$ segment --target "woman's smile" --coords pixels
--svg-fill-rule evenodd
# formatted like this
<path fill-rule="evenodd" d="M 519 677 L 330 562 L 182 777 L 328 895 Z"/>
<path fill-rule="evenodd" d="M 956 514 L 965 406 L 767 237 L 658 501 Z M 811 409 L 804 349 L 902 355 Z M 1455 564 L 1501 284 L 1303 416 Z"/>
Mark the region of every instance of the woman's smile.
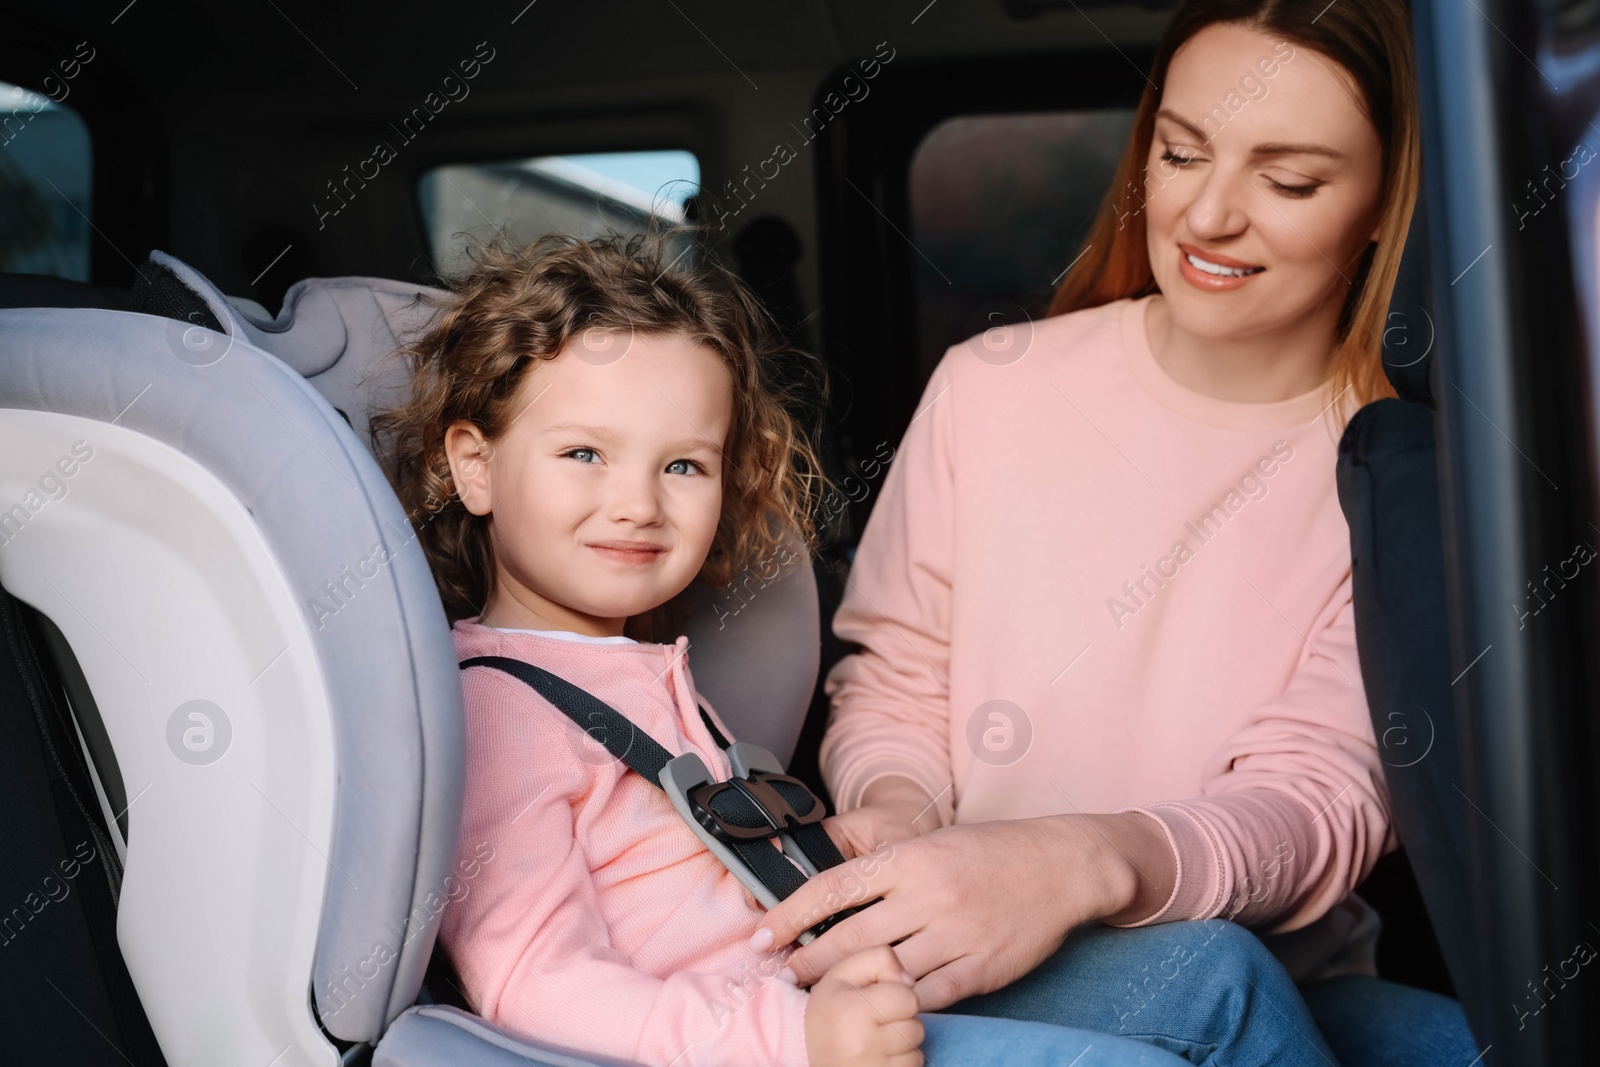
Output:
<path fill-rule="evenodd" d="M 1265 271 L 1265 267 L 1248 264 L 1236 259 L 1215 253 L 1206 252 L 1193 245 L 1180 243 L 1178 247 L 1178 272 L 1183 279 L 1201 290 L 1215 292 L 1235 290 L 1243 286 L 1252 278 Z"/>

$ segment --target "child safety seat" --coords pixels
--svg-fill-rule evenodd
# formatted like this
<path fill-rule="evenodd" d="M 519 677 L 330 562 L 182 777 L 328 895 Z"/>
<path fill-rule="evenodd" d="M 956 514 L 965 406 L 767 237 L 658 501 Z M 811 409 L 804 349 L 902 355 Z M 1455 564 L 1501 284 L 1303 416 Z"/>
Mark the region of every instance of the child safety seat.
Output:
<path fill-rule="evenodd" d="M 309 279 L 293 286 L 276 318 L 229 300 L 187 264 L 154 252 L 132 293 L 0 276 L 0 707 L 0 786 L 7 803 L 0 911 L 0 988 L 8 1007 L 7 1054 L 40 1062 L 212 1065 L 373 1063 L 387 1067 L 608 1064 L 614 1061 L 518 1041 L 468 1013 L 419 998 L 456 857 L 464 766 L 459 679 L 446 619 L 412 526 L 366 443 L 369 414 L 405 389 L 405 368 L 381 358 L 428 321 L 419 286 L 370 278 Z M 820 634 L 815 579 L 806 565 L 728 589 L 695 588 L 700 609 L 688 627 L 699 685 L 735 733 L 789 758 L 817 678 Z"/>

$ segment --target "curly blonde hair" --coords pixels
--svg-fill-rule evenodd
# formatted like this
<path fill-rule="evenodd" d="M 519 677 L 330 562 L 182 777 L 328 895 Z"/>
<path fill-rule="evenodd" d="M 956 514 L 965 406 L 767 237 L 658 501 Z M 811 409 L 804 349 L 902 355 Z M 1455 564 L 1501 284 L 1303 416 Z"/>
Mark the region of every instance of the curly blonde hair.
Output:
<path fill-rule="evenodd" d="M 668 253 L 694 239 L 694 230 L 675 228 L 646 234 L 588 239 L 553 233 L 520 250 L 495 243 L 477 249 L 472 270 L 444 298 L 417 298 L 438 309 L 424 333 L 389 357 L 409 363 L 410 388 L 407 402 L 371 416 L 373 447 L 419 535 L 450 622 L 480 614 L 494 591 L 495 566 L 487 516 L 472 515 L 457 498 L 445 450 L 445 430 L 456 421 L 472 421 L 492 443 L 510 426 L 517 389 L 537 360 L 553 360 L 576 335 L 588 330 L 620 330 L 649 335 L 680 335 L 717 353 L 733 375 L 733 419 L 723 453 L 726 463 L 722 513 L 699 579 L 723 587 L 744 570 L 768 566 L 797 537 L 809 558 L 819 542 L 813 512 L 830 485 L 800 411 L 819 416 L 826 387 L 820 361 L 788 345 L 753 292 L 691 243 L 670 260 Z M 626 632 L 642 640 L 663 640 L 689 615 L 682 595 L 626 622 Z"/>

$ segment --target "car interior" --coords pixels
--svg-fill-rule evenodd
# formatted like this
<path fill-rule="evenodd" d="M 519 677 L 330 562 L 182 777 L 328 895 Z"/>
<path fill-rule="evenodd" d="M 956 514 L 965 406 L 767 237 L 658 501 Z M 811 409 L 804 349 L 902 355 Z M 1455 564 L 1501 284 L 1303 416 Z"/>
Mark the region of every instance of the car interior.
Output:
<path fill-rule="evenodd" d="M 406 385 L 389 355 L 429 321 L 425 297 L 463 275 L 478 244 L 694 223 L 702 234 L 681 253 L 713 257 L 749 283 L 796 347 L 820 355 L 829 375 L 819 449 L 838 486 L 819 559 L 771 581 L 692 590 L 696 682 L 733 728 L 820 790 L 816 756 L 829 709 L 819 681 L 849 648 L 828 629 L 876 490 L 944 350 L 997 324 L 1036 321 L 1081 245 L 1122 151 L 1172 0 L 814 0 L 759 7 L 720 0 L 520 1 L 457 9 L 410 3 L 216 5 L 0 0 L 0 796 L 0 990 L 14 1062 L 113 1064 L 601 1065 L 615 1060 L 513 1037 L 474 1015 L 434 944 L 462 808 L 461 695 L 447 621 L 412 524 L 369 446 L 368 418 Z M 1461 999 L 1485 1065 L 1583 1063 L 1600 980 L 1581 971 L 1600 940 L 1600 583 L 1588 563 L 1600 534 L 1600 171 L 1584 167 L 1600 140 L 1600 5 L 1590 0 L 1411 0 L 1423 119 L 1424 181 L 1384 334 L 1384 368 L 1398 395 L 1359 410 L 1339 445 L 1338 489 L 1350 528 L 1361 670 L 1401 843 L 1358 890 L 1383 916 L 1379 974 Z"/>

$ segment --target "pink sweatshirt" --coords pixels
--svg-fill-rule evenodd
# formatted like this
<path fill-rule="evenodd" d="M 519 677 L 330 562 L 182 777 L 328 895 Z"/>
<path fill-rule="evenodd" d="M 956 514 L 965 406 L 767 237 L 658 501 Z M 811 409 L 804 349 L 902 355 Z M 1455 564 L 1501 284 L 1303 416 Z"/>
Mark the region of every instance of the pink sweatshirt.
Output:
<path fill-rule="evenodd" d="M 1336 431 L 1321 417 L 1328 400 L 1320 391 L 1264 405 L 1228 402 L 1192 392 L 1161 371 L 1146 340 L 1146 297 L 1046 319 L 1012 334 L 1018 360 L 1002 365 L 980 339 L 950 349 L 933 374 L 870 515 L 833 628 L 840 638 L 862 645 L 827 676 L 833 713 L 820 758 L 839 810 L 858 806 L 864 788 L 883 775 L 906 775 L 936 797 L 945 824 L 1086 812 L 1141 811 L 1160 821 L 1177 861 L 1177 887 L 1153 921 L 1222 916 L 1281 931 L 1305 927 L 1345 900 L 1391 841 L 1387 795 L 1359 672 L 1352 615 L 1349 534 L 1335 492 Z M 1353 901 L 1327 919 L 1335 943 L 1376 934 Z M 1318 968 L 1337 954 L 1325 938 Z"/>
<path fill-rule="evenodd" d="M 632 772 L 522 681 L 483 666 L 462 672 L 467 749 L 459 886 L 449 896 L 439 935 L 475 1011 L 496 1025 L 536 1040 L 653 1065 L 806 1065 L 805 992 L 774 977 L 781 964 L 775 955 L 756 956 L 745 945 L 764 912 L 683 822 L 661 790 Z M 607 702 L 673 754 L 696 751 L 720 779 L 731 770 L 700 718 L 687 663 L 687 638 L 670 645 L 621 641 L 598 643 L 488 628 L 466 619 L 453 627 L 458 660 L 488 654 L 520 659 L 545 668 Z"/>

